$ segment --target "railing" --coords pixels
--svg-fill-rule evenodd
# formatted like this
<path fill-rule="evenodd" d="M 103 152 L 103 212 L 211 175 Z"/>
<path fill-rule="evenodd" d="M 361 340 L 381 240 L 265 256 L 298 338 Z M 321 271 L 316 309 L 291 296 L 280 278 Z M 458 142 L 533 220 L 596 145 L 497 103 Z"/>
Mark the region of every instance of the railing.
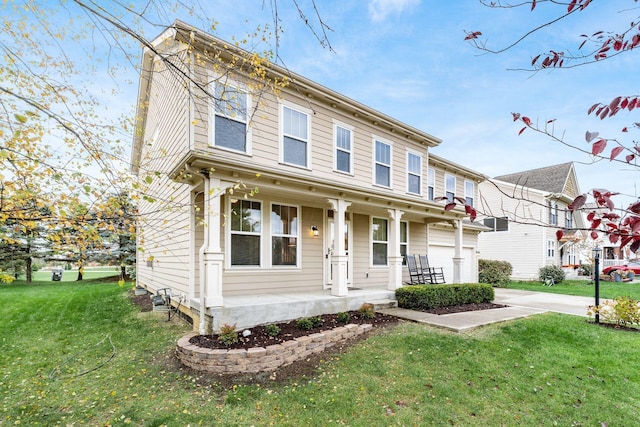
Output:
<path fill-rule="evenodd" d="M 620 265 L 624 265 L 628 263 L 628 261 L 627 260 L 619 259 L 601 259 L 601 268 L 605 268 L 609 266 Z"/>

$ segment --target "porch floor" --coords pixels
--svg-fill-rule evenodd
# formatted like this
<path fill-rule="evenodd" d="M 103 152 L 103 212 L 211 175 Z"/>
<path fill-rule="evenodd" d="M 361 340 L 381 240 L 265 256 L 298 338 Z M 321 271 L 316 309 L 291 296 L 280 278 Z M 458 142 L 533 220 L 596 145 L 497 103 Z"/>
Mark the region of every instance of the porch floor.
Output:
<path fill-rule="evenodd" d="M 330 290 L 310 292 L 272 293 L 257 295 L 246 295 L 224 296 L 224 307 L 213 307 L 208 310 L 213 317 L 212 327 L 214 331 L 218 331 L 220 327 L 225 324 L 234 325 L 238 328 L 249 328 L 260 324 L 281 322 L 306 317 L 316 316 L 322 314 L 356 310 L 366 303 L 380 304 L 384 302 L 395 302 L 395 291 L 383 289 L 362 289 L 350 288 L 347 296 L 340 297 L 331 295 Z"/>

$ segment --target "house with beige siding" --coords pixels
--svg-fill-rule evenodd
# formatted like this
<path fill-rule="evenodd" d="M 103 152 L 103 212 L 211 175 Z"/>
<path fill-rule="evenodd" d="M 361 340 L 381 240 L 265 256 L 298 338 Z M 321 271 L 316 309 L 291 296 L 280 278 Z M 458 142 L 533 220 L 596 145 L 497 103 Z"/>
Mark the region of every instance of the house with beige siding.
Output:
<path fill-rule="evenodd" d="M 510 262 L 513 268 L 512 278 L 518 280 L 538 280 L 540 267 L 551 265 L 565 267 L 569 272 L 575 266 L 588 261 L 582 258 L 588 241 L 584 231 L 584 217 L 581 211 L 570 212 L 568 206 L 580 193 L 576 172 L 573 163 L 569 162 L 495 177 L 479 184 L 479 194 L 482 201 L 478 210 L 482 212 L 477 219 L 489 228 L 479 236 L 479 259 L 501 260 Z M 562 237 L 558 240 L 556 232 L 562 229 Z"/>
<path fill-rule="evenodd" d="M 470 206 L 478 202 L 478 184 L 484 180 L 484 175 L 429 153 L 441 140 L 184 23 L 178 21 L 159 36 L 143 53 L 136 126 L 131 165 L 140 189 L 137 274 L 138 285 L 152 292 L 167 288 L 201 333 L 218 330 L 223 323 L 243 327 L 359 308 L 362 303 L 394 299 L 396 290 L 408 280 L 403 254 L 428 254 L 432 265 L 443 267 L 447 282 L 477 282 L 478 233 L 485 227 L 467 220 L 463 203 L 448 211 L 435 197 L 464 198 Z"/>

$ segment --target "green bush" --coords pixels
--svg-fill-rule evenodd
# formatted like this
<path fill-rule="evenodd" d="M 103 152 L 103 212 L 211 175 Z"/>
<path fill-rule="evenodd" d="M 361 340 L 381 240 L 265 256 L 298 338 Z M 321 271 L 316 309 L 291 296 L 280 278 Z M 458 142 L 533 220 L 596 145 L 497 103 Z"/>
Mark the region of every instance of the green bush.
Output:
<path fill-rule="evenodd" d="M 296 326 L 301 329 L 308 330 L 313 329 L 314 325 L 313 321 L 309 318 L 304 318 L 297 320 L 296 325 Z"/>
<path fill-rule="evenodd" d="M 598 306 L 590 306 L 588 312 L 589 317 L 599 314 L 600 320 L 605 323 L 615 324 L 619 326 L 628 327 L 640 324 L 640 302 L 627 296 L 623 296 L 619 297 L 615 297 L 613 301 L 607 300 L 602 304 Z"/>
<path fill-rule="evenodd" d="M 493 285 L 497 287 L 505 287 L 511 281 L 512 265 L 506 261 L 489 260 L 479 259 L 479 282 Z"/>
<path fill-rule="evenodd" d="M 558 284 L 565 280 L 566 276 L 565 272 L 559 267 L 555 265 L 549 265 L 551 266 L 546 266 L 539 269 L 539 280 L 544 283 L 547 279 L 552 278 L 555 284 Z"/>
<path fill-rule="evenodd" d="M 396 290 L 396 297 L 400 308 L 423 310 L 474 303 L 492 302 L 495 297 L 494 290 L 490 284 L 445 284 L 441 285 L 418 285 L 406 286 Z"/>
<path fill-rule="evenodd" d="M 592 264 L 581 264 L 578 270 L 578 274 L 585 276 L 590 276 L 594 273 L 593 272 L 594 269 Z"/>
<path fill-rule="evenodd" d="M 317 328 L 322 326 L 324 322 L 321 316 L 317 316 L 310 318 L 311 322 L 312 322 L 313 328 Z"/>
<path fill-rule="evenodd" d="M 350 319 L 350 314 L 347 312 L 340 312 L 339 314 L 338 312 L 337 319 L 338 323 L 348 323 Z"/>
<path fill-rule="evenodd" d="M 281 332 L 281 328 L 275 324 L 269 324 L 265 326 L 265 331 L 269 336 L 274 337 L 278 336 Z"/>
<path fill-rule="evenodd" d="M 224 345 L 229 346 L 238 342 L 238 334 L 235 330 L 236 324 L 233 325 L 225 324 L 221 326 L 219 335 L 218 336 L 218 342 Z"/>

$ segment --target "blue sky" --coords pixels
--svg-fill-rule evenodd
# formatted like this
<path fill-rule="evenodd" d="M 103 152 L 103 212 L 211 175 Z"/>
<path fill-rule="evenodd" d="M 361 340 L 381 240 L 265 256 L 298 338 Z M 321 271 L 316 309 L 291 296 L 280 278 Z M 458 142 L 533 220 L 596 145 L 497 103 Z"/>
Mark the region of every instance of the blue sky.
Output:
<path fill-rule="evenodd" d="M 278 11 L 283 30 L 278 48 L 281 64 L 293 71 L 444 140 L 432 152 L 491 177 L 575 160 L 581 191 L 604 188 L 630 196 L 616 200 L 624 208 L 640 191 L 636 186 L 637 168 L 604 161 L 591 165 L 591 157 L 528 130 L 518 137 L 521 124 L 512 122 L 511 113 L 518 112 L 542 123 L 554 118 L 556 133 L 572 144 L 589 149 L 584 137 L 586 131 L 598 131 L 604 137 L 620 138 L 628 146 L 638 139 L 638 129 L 622 135 L 619 130 L 640 121 L 638 111 L 621 113 L 615 118 L 602 121 L 585 113 L 594 102 L 608 102 L 616 96 L 640 94 L 637 53 L 583 67 L 534 73 L 507 69 L 527 68 L 533 56 L 550 50 L 575 51 L 582 40 L 579 36 L 602 30 L 621 30 L 640 14 L 634 0 L 610 0 L 592 3 L 583 11 L 555 26 L 549 27 L 501 55 L 483 54 L 464 41 L 465 31 L 482 31 L 490 47 L 498 49 L 506 46 L 534 27 L 558 16 L 565 9 L 539 0 L 534 13 L 528 6 L 508 9 L 490 9 L 473 0 L 316 0 L 320 16 L 332 30 L 327 32 L 333 51 L 322 47 L 300 18 L 292 0 L 278 0 Z M 212 19 L 217 22 L 215 35 L 226 40 L 240 39 L 266 24 L 273 28 L 272 0 L 194 0 L 200 9 L 194 14 L 177 14 L 161 2 L 149 3 L 159 26 L 148 26 L 145 35 L 151 39 L 177 18 L 205 30 L 209 30 Z M 103 36 L 92 32 L 86 41 L 64 44 L 65 53 L 79 56 L 81 46 L 98 45 L 88 64 L 94 71 L 87 79 L 93 94 L 103 102 L 106 115 L 134 110 L 137 92 L 137 76 L 134 68 L 139 62 L 140 48 L 131 42 L 127 48 L 133 55 L 131 63 L 124 63 L 113 50 L 110 57 L 105 56 Z M 320 31 L 310 0 L 297 0 L 316 31 Z M 87 17 L 68 2 L 63 7 L 81 19 Z M 275 47 L 273 40 L 258 45 L 258 51 Z M 110 0 L 99 1 L 107 10 L 116 7 Z M 106 67 L 121 66 L 109 77 Z M 12 12 L 0 6 L 0 16 Z M 112 95 L 112 88 L 117 85 L 118 96 Z M 132 137 L 123 131 L 122 139 Z"/>
<path fill-rule="evenodd" d="M 604 188 L 631 196 L 640 195 L 640 188 L 636 189 L 637 168 L 603 161 L 591 166 L 591 157 L 528 130 L 518 137 L 521 124 L 512 122 L 511 112 L 519 112 L 543 123 L 554 118 L 556 133 L 575 145 L 590 149 L 584 137 L 586 131 L 599 131 L 601 136 L 619 138 L 628 146 L 638 137 L 638 131 L 621 134 L 620 129 L 640 120 L 636 111 L 602 121 L 585 114 L 594 102 L 608 102 L 616 96 L 640 94 L 637 55 L 628 55 L 584 67 L 534 73 L 507 69 L 527 68 L 533 56 L 551 49 L 575 52 L 582 39 L 578 36 L 602 30 L 620 30 L 640 13 L 631 0 L 610 0 L 592 3 L 589 7 L 559 25 L 553 26 L 501 55 L 482 54 L 464 41 L 465 31 L 482 31 L 490 47 L 500 48 L 513 42 L 528 30 L 557 16 L 564 8 L 540 2 L 533 13 L 528 7 L 513 9 L 489 9 L 476 1 L 406 0 L 323 0 L 318 2 L 319 14 L 332 30 L 328 34 L 334 53 L 322 47 L 300 20 L 292 4 L 285 1 L 277 2 L 284 29 L 277 52 L 291 70 L 442 139 L 443 143 L 432 152 L 492 177 L 504 174 L 575 160 L 581 191 L 586 192 L 593 188 Z M 213 4 L 218 23 L 216 35 L 223 38 L 238 37 L 272 18 L 270 9 L 260 9 L 261 0 Z M 308 1 L 304 1 L 305 12 L 309 18 L 314 17 Z M 626 206 L 631 198 L 618 198 L 619 204 Z"/>

